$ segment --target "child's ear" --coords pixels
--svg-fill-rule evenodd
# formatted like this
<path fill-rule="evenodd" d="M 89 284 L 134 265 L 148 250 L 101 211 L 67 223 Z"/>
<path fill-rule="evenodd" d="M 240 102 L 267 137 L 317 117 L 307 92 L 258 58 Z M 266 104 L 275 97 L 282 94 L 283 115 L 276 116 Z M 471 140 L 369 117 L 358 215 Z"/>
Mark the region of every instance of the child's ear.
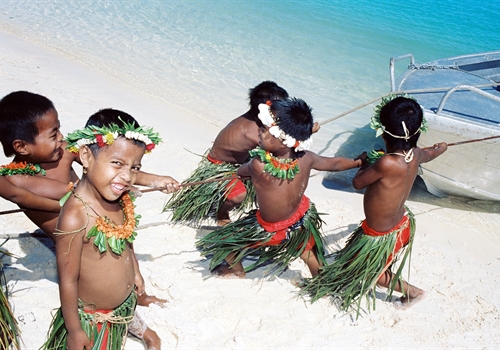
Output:
<path fill-rule="evenodd" d="M 79 155 L 82 166 L 88 168 L 92 158 L 94 157 L 93 156 L 92 152 L 88 146 L 84 145 L 82 145 L 79 150 Z"/>
<path fill-rule="evenodd" d="M 29 148 L 29 144 L 26 142 L 22 140 L 17 140 L 17 139 L 12 142 L 12 144 L 13 148 L 16 154 L 23 155 L 21 156 L 26 156 L 30 154 Z"/>

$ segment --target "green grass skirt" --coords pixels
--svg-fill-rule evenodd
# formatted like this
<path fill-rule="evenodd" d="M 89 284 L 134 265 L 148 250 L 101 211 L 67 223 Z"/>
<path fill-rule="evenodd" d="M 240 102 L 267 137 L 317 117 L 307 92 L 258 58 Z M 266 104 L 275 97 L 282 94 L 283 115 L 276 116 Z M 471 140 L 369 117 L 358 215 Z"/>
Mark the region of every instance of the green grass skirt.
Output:
<path fill-rule="evenodd" d="M 187 186 L 174 193 L 164 207 L 163 211 L 172 210 L 172 222 L 189 223 L 198 227 L 205 218 L 212 218 L 216 219 L 216 214 L 226 199 L 232 188 L 233 187 L 227 187 L 231 180 L 224 180 L 191 186 Z M 209 149 L 200 162 L 196 170 L 185 180 L 181 183 L 188 183 L 216 179 L 220 179 L 236 175 L 238 166 L 229 163 L 215 164 L 206 159 Z M 251 181 L 244 181 L 247 192 L 246 198 L 240 206 L 234 210 L 239 215 L 252 208 L 254 204 L 255 194 Z"/>
<path fill-rule="evenodd" d="M 366 235 L 360 225 L 349 237 L 345 247 L 336 253 L 334 262 L 322 268 L 319 275 L 311 279 L 306 279 L 302 287 L 301 294 L 310 296 L 313 302 L 325 296 L 332 296 L 341 310 L 346 311 L 355 308 L 358 317 L 361 306 L 361 301 L 366 295 L 367 308 L 369 312 L 372 305 L 375 310 L 375 293 L 376 283 L 381 274 L 386 270 L 394 267 L 397 260 L 401 261 L 397 270 L 394 274 L 386 294 L 386 299 L 391 297 L 396 286 L 401 280 L 402 269 L 411 255 L 412 246 L 416 227 L 414 215 L 407 209 L 410 222 L 410 242 L 398 252 L 393 258 L 391 265 L 387 268 L 386 264 L 394 249 L 397 239 L 397 230 L 386 235 L 375 237 Z"/>
<path fill-rule="evenodd" d="M 0 349 L 8 349 L 10 345 L 14 349 L 20 349 L 19 334 L 20 333 L 17 322 L 9 303 L 8 298 L 8 291 L 4 273 L 3 269 L 3 265 L 0 260 Z M 2 254 L 1 250 L 0 254 Z"/>
<path fill-rule="evenodd" d="M 300 257 L 304 251 L 311 234 L 315 241 L 315 248 L 320 262 L 325 263 L 324 250 L 324 242 L 321 231 L 322 221 L 313 203 L 303 217 L 303 221 L 299 227 L 292 229 L 289 233 L 289 239 L 276 246 L 263 246 L 255 247 L 256 244 L 268 242 L 274 234 L 264 230 L 257 220 L 256 215 L 257 210 L 253 210 L 236 221 L 227 224 L 203 237 L 196 242 L 196 246 L 204 257 L 212 256 L 209 267 L 211 270 L 221 264 L 230 253 L 236 252 L 235 263 L 248 256 L 257 257 L 257 261 L 246 267 L 245 272 L 251 271 L 265 263 L 272 262 L 270 271 L 285 270 L 290 262 Z"/>
<path fill-rule="evenodd" d="M 112 315 L 118 318 L 116 323 L 111 321 L 103 323 L 100 333 L 97 328 L 97 324 L 94 320 L 94 314 L 88 313 L 83 311 L 83 306 L 79 305 L 78 311 L 82 328 L 90 339 L 94 340 L 93 350 L 100 350 L 102 345 L 104 332 L 107 326 L 109 328 L 108 339 L 106 346 L 106 350 L 120 350 L 124 344 L 127 334 L 128 325 L 133 318 L 136 305 L 137 297 L 136 293 L 132 292 L 128 298 L 118 307 L 112 311 Z M 59 308 L 51 323 L 48 339 L 41 349 L 53 350 L 67 350 L 66 343 L 68 333 L 65 326 L 61 308 Z"/>

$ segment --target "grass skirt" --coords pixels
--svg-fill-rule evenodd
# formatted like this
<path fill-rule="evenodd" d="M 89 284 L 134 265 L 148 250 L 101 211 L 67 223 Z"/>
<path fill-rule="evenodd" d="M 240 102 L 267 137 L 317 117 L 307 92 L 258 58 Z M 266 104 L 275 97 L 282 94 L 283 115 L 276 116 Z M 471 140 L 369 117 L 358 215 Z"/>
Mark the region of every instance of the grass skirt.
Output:
<path fill-rule="evenodd" d="M 102 327 L 99 333 L 96 320 L 94 322 L 95 314 L 84 312 L 83 307 L 79 305 L 78 311 L 82 328 L 90 339 L 94 341 L 94 345 L 92 349 L 101 349 L 104 333 L 107 327 L 109 330 L 108 337 L 108 341 L 106 345 L 106 350 L 117 350 L 122 349 L 126 339 L 128 326 L 134 315 L 137 297 L 135 292 L 132 292 L 128 298 L 118 307 L 110 313 L 115 320 L 106 321 L 102 323 Z M 59 308 L 51 323 L 48 339 L 41 349 L 48 349 L 66 350 L 67 331 L 65 326 L 61 308 Z"/>
<path fill-rule="evenodd" d="M 190 186 L 187 186 L 176 192 L 172 196 L 165 206 L 163 211 L 172 210 L 172 222 L 178 222 L 189 223 L 195 225 L 200 225 L 203 220 L 207 218 L 212 218 L 216 219 L 216 214 L 226 199 L 232 188 L 227 186 L 231 180 L 226 180 Z M 188 183 L 230 177 L 236 175 L 238 166 L 229 163 L 215 164 L 211 162 L 207 159 L 208 150 L 200 162 L 196 170 L 185 180 L 181 183 Z M 255 194 L 251 181 L 244 181 L 247 192 L 246 198 L 240 206 L 234 210 L 240 215 L 253 207 Z"/>
<path fill-rule="evenodd" d="M 253 210 L 238 220 L 225 225 L 197 241 L 196 246 L 204 257 L 213 256 L 209 266 L 211 270 L 221 264 L 230 253 L 236 252 L 235 263 L 248 256 L 257 256 L 257 261 L 245 268 L 245 272 L 250 271 L 269 261 L 272 263 L 270 272 L 287 269 L 288 263 L 298 258 L 304 251 L 309 239 L 312 235 L 315 242 L 315 248 L 320 262 L 325 263 L 324 252 L 324 243 L 321 231 L 322 222 L 313 203 L 300 221 L 300 225 L 294 225 L 289 234 L 289 239 L 279 245 L 271 246 L 265 246 L 266 242 L 270 241 L 274 234 L 264 230 L 257 220 L 256 214 L 257 210 Z"/>
<path fill-rule="evenodd" d="M 397 260 L 401 259 L 399 266 L 392 279 L 386 295 L 386 299 L 391 297 L 395 287 L 400 282 L 402 270 L 411 253 L 415 230 L 415 220 L 413 214 L 407 209 L 410 225 L 410 238 L 408 244 L 395 254 L 389 266 L 387 262 L 394 250 L 399 230 L 394 231 L 382 236 L 375 237 L 364 234 L 361 224 L 349 237 L 345 247 L 335 254 L 335 259 L 333 263 L 322 268 L 319 275 L 311 279 L 306 280 L 301 291 L 301 295 L 309 295 L 313 302 L 327 295 L 332 296 L 340 309 L 347 312 L 352 308 L 356 309 L 357 316 L 359 316 L 362 297 L 366 295 L 367 307 L 369 312 L 372 305 L 375 310 L 375 291 L 377 280 L 386 269 L 391 269 Z"/>
<path fill-rule="evenodd" d="M 14 349 L 20 349 L 20 343 L 18 338 L 19 334 L 19 330 L 16 318 L 15 317 L 8 301 L 8 291 L 6 283 L 5 276 L 3 270 L 3 265 L 0 260 L 0 349 L 8 349 L 10 344 Z"/>

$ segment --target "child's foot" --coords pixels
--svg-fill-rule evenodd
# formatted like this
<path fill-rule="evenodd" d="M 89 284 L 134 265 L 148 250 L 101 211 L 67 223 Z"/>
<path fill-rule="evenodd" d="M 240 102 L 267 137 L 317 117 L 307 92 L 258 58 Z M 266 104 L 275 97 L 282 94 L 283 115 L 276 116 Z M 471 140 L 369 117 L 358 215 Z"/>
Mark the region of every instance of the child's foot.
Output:
<path fill-rule="evenodd" d="M 147 328 L 147 329 L 144 333 L 142 339 L 145 345 L 147 350 L 160 350 L 161 348 L 161 340 L 157 334 L 156 332 L 149 328 Z"/>
<path fill-rule="evenodd" d="M 218 277 L 225 278 L 232 278 L 236 277 L 240 278 L 244 278 L 246 274 L 244 271 L 236 271 L 229 267 L 229 265 L 223 263 L 215 267 L 212 271 L 212 273 Z"/>
<path fill-rule="evenodd" d="M 231 222 L 231 220 L 229 219 L 220 219 L 218 220 L 217 221 L 217 226 L 223 226 Z"/>
<path fill-rule="evenodd" d="M 426 294 L 423 290 L 419 290 L 419 291 L 418 295 L 414 296 L 415 297 L 402 296 L 398 302 L 397 300 L 394 304 L 396 309 L 401 310 L 405 310 L 418 303 L 426 298 Z"/>
<path fill-rule="evenodd" d="M 139 295 L 138 294 L 137 304 L 141 306 L 145 306 L 147 307 L 152 303 L 157 305 L 163 308 L 168 301 L 157 297 L 152 295 L 148 295 L 148 294 L 144 292 L 143 294 Z"/>

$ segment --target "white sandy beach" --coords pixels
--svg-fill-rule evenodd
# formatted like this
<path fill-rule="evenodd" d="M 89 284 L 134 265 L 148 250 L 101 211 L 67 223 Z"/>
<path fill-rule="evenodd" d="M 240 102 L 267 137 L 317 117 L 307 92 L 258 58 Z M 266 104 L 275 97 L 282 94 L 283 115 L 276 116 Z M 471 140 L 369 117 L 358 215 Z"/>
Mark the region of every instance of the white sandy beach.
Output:
<path fill-rule="evenodd" d="M 209 231 L 170 224 L 168 213 L 160 213 L 168 195 L 149 192 L 137 200 L 137 212 L 143 216 L 135 248 L 148 293 L 170 300 L 166 307 L 138 307 L 139 313 L 162 338 L 163 348 L 200 349 L 301 348 L 500 348 L 500 294 L 495 291 L 500 282 L 500 205 L 450 198 L 438 199 L 424 191 L 419 181 L 407 204 L 416 215 L 418 228 L 411 261 L 411 283 L 427 290 L 427 298 L 408 310 L 398 311 L 392 303 L 378 300 L 376 311 L 362 314 L 357 321 L 351 315 L 341 313 L 325 298 L 313 304 L 297 296 L 298 290 L 291 282 L 309 274 L 307 267 L 299 261 L 294 262 L 285 273 L 266 277 L 265 267 L 249 273 L 246 279 L 219 279 L 211 276 L 207 261 L 202 260 L 194 245 L 195 240 Z M 45 95 L 53 101 L 59 113 L 63 133 L 82 127 L 89 116 L 101 108 L 112 107 L 131 113 L 142 125 L 153 126 L 165 141 L 143 160 L 143 170 L 170 176 L 182 181 L 196 167 L 199 158 L 192 153 L 201 154 L 208 148 L 220 129 L 216 126 L 189 113 L 112 80 L 101 73 L 6 33 L 0 33 L 0 93 L 2 97 L 13 91 L 26 90 Z M 4 247 L 17 258 L 3 257 L 8 283 L 12 293 L 11 302 L 22 331 L 23 349 L 38 349 L 43 342 L 50 323 L 52 310 L 60 306 L 53 244 L 22 214 L 0 215 L 0 240 L 12 236 Z M 352 190 L 345 174 L 324 182 L 325 173 L 312 175 L 307 193 L 320 212 L 327 213 L 324 231 L 331 253 L 344 245 L 346 237 L 363 217 L 362 193 Z M 143 349 L 142 343 L 130 337 L 124 349 Z M 0 204 L 1 211 L 17 208 L 3 199 Z M 1 165 L 9 162 L 2 154 Z M 317 150 L 325 146 L 317 142 Z"/>

